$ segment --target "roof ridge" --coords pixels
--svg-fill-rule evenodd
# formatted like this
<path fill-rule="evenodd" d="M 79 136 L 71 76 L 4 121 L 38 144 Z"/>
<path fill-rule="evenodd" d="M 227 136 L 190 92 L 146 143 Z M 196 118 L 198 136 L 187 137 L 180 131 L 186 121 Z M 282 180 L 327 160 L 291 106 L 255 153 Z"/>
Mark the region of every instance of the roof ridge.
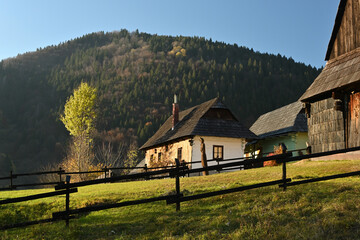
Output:
<path fill-rule="evenodd" d="M 290 105 L 294 105 L 298 103 L 301 103 L 302 105 L 301 101 L 298 100 L 298 101 L 293 102 L 289 104 L 285 105 L 281 107 L 268 112 L 261 115 L 260 116 L 260 117 L 266 115 L 270 114 L 277 111 L 280 111 L 290 106 Z"/>

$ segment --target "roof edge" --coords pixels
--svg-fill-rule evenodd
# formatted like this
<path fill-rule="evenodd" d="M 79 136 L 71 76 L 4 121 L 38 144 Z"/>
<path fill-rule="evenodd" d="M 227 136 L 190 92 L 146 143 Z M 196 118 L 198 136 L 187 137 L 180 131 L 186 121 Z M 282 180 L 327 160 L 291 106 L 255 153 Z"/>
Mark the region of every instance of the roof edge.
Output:
<path fill-rule="evenodd" d="M 181 140 L 183 141 L 184 140 L 190 139 L 194 138 L 195 135 L 189 135 L 185 136 L 174 139 L 161 143 L 148 146 L 144 147 L 145 144 L 141 147 L 138 149 L 141 150 L 146 151 L 146 150 L 154 148 L 163 146 L 173 143 L 177 142 Z"/>
<path fill-rule="evenodd" d="M 290 133 L 304 132 L 308 132 L 306 131 L 297 131 L 292 128 L 294 127 L 289 127 L 285 128 L 274 131 L 260 135 L 258 135 L 260 139 L 258 140 L 262 140 L 266 138 L 273 137 L 278 137 L 284 135 L 286 135 Z"/>

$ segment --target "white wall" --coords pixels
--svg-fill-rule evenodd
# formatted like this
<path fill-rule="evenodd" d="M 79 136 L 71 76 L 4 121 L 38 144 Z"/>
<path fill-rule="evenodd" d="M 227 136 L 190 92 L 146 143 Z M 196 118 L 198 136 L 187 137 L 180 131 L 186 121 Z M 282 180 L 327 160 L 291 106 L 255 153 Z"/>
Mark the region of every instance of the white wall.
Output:
<path fill-rule="evenodd" d="M 192 147 L 189 141 L 191 139 L 186 139 L 181 141 L 172 143 L 165 145 L 156 147 L 146 150 L 145 155 L 145 162 L 148 167 L 170 166 L 175 164 L 175 158 L 177 158 L 177 156 L 178 148 L 182 147 L 182 159 L 178 159 L 181 161 L 183 160 L 187 162 L 191 162 Z M 161 161 L 158 161 L 158 154 L 161 153 L 162 157 Z M 150 157 L 153 154 L 154 158 L 151 162 Z M 156 154 L 155 152 L 156 149 Z"/>
<path fill-rule="evenodd" d="M 224 159 L 236 158 L 240 158 L 244 157 L 245 139 L 239 138 L 212 137 L 202 136 L 204 140 L 205 145 L 206 149 L 206 155 L 208 160 L 213 158 L 213 145 L 222 145 L 223 149 Z M 193 140 L 194 140 L 192 148 L 192 162 L 197 161 L 201 161 L 201 153 L 200 149 L 201 145 L 200 136 L 195 136 Z M 200 168 L 202 167 L 201 163 L 192 164 L 192 168 Z M 208 162 L 208 166 L 216 165 L 218 163 L 215 161 L 211 162 Z M 225 163 L 233 162 L 231 161 L 226 161 Z M 233 161 L 239 161 L 238 159 Z"/>

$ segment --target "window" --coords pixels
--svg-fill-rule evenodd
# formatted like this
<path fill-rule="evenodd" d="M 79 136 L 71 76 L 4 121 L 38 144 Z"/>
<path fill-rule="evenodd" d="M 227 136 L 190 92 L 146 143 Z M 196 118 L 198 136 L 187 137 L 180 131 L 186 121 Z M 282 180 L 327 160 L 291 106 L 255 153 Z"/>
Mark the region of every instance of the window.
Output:
<path fill-rule="evenodd" d="M 223 146 L 214 145 L 213 148 L 213 159 L 222 160 L 223 160 Z"/>
<path fill-rule="evenodd" d="M 153 162 L 154 158 L 154 155 L 152 153 L 150 156 L 150 162 Z"/>
<path fill-rule="evenodd" d="M 178 148 L 177 153 L 177 157 L 180 162 L 182 159 L 182 148 Z"/>
<path fill-rule="evenodd" d="M 161 161 L 162 159 L 162 153 L 160 151 L 158 154 L 158 161 Z"/>

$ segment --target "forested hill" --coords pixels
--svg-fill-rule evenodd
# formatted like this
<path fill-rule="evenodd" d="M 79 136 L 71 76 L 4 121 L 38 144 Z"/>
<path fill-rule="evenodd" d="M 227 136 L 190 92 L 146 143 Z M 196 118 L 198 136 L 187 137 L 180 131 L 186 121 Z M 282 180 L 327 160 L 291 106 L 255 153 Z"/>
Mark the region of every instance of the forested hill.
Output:
<path fill-rule="evenodd" d="M 261 114 L 297 100 L 318 74 L 320 70 L 279 55 L 263 54 L 246 48 L 196 37 L 180 37 L 160 36 L 137 32 L 129 33 L 126 29 L 119 32 L 105 33 L 93 33 L 55 46 L 51 46 L 28 53 L 0 62 L 0 169 L 8 169 L 12 168 L 16 171 L 29 171 L 37 169 L 48 163 L 60 161 L 69 135 L 58 119 L 66 100 L 82 80 L 98 88 L 99 100 L 99 114 L 97 129 L 106 137 L 135 142 L 140 145 L 152 135 L 171 113 L 172 94 L 177 93 L 182 110 L 218 96 L 230 107 L 241 122 L 248 126 Z"/>

